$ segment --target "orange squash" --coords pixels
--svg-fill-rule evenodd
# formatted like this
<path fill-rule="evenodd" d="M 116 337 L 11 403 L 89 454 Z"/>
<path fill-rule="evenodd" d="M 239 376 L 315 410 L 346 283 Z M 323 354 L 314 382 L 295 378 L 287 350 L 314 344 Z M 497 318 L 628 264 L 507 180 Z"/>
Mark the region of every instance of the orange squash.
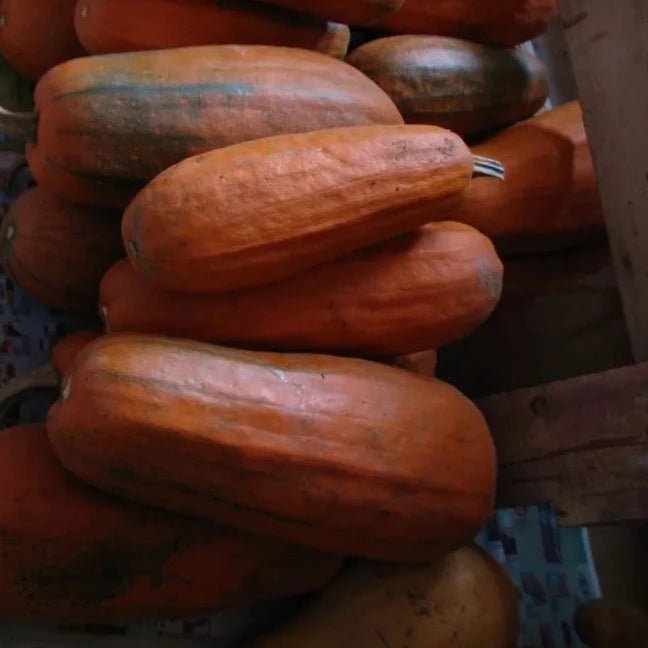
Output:
<path fill-rule="evenodd" d="M 486 177 L 478 177 L 472 182 L 466 199 L 453 215 L 456 220 L 470 224 L 497 241 L 498 248 L 504 253 L 513 254 L 552 250 L 580 241 L 603 229 L 604 220 L 595 171 L 578 102 L 571 102 L 515 125 L 472 149 L 474 154 L 494 158 L 502 162 L 506 170 L 506 180 L 502 182 Z"/>
<path fill-rule="evenodd" d="M 92 621 L 98 622 L 180 616 L 293 595 L 321 587 L 335 574 L 341 562 L 337 557 L 271 539 L 247 535 L 218 526 L 117 500 L 86 486 L 65 472 L 51 451 L 44 425 L 9 428 L 0 432 L 0 562 L 3 576 L 0 582 L 0 616 L 3 621 L 54 622 Z"/>
<path fill-rule="evenodd" d="M 139 278 L 128 261 L 117 263 L 102 280 L 100 300 L 102 313 L 109 330 L 157 333 L 218 343 L 286 350 L 312 350 L 358 354 L 399 355 L 434 348 L 467 335 L 486 320 L 498 302 L 502 281 L 502 265 L 490 241 L 472 228 L 460 224 L 444 222 L 427 225 L 419 230 L 315 268 L 280 283 L 222 295 L 193 295 L 160 291 Z"/>
<path fill-rule="evenodd" d="M 74 205 L 64 202 L 41 187 L 34 187 L 22 194 L 5 215 L 0 230 L 0 255 L 7 272 L 26 293 L 50 307 L 63 310 L 95 312 L 97 303 L 99 283 L 106 270 L 125 254 L 120 235 L 120 216 L 118 212 Z"/>
<path fill-rule="evenodd" d="M 101 336 L 102 332 L 98 329 L 88 329 L 73 333 L 59 340 L 52 349 L 51 358 L 52 363 L 56 370 L 58 377 L 62 378 L 70 372 L 77 356 L 84 347 L 91 342 Z"/>
<path fill-rule="evenodd" d="M 223 292 L 278 281 L 341 255 L 413 229 L 429 221 L 440 220 L 457 207 L 468 188 L 474 163 L 468 148 L 456 134 L 435 126 L 397 126 L 341 128 L 273 137 L 232 146 L 185 160 L 159 175 L 139 193 L 123 215 L 122 234 L 130 260 L 142 276 L 162 289 L 186 292 Z"/>
<path fill-rule="evenodd" d="M 428 350 L 406 355 L 398 356 L 392 361 L 394 365 L 413 372 L 432 377 L 436 374 L 437 359 L 437 354 L 435 350 Z"/>
<path fill-rule="evenodd" d="M 43 393 L 54 396 L 58 393 L 61 379 L 69 372 L 77 355 L 84 346 L 102 334 L 101 329 L 88 329 L 71 334 L 58 341 L 52 350 L 50 362 L 15 377 L 0 387 L 0 428 L 4 427 L 7 414 L 17 404 L 31 396 Z"/>
<path fill-rule="evenodd" d="M 59 63 L 84 55 L 84 51 L 78 40 L 74 27 L 74 11 L 76 0 L 3 0 L 0 4 L 0 52 L 17 71 L 29 78 L 36 79 Z"/>
<path fill-rule="evenodd" d="M 329 356 L 251 352 L 153 336 L 125 334 L 104 336 L 83 348 L 48 417 L 49 439 L 64 466 L 88 483 L 131 499 L 178 512 L 205 517 L 255 533 L 267 534 L 329 551 L 395 560 L 427 560 L 471 539 L 490 514 L 494 495 L 496 462 L 492 440 L 482 415 L 470 401 L 446 383 L 372 362 Z"/>
<path fill-rule="evenodd" d="M 291 46 L 317 50 L 338 58 L 345 56 L 351 38 L 348 26 L 322 20 L 244 0 L 136 0 L 79 0 L 76 7 L 75 24 L 80 40 L 88 51 L 95 54 L 216 44 L 250 44 Z"/>
<path fill-rule="evenodd" d="M 498 2 L 484 2 L 484 0 L 407 0 L 398 12 L 381 22 L 380 27 L 392 33 L 409 34 L 427 34 L 457 37 L 480 43 L 502 46 L 514 46 L 540 35 L 557 15 L 556 0 L 498 0 Z"/>
<path fill-rule="evenodd" d="M 38 184 L 72 202 L 124 207 L 140 187 L 160 172 L 187 157 L 228 145 L 284 133 L 295 133 L 342 126 L 403 123 L 394 103 L 372 81 L 348 64 L 316 52 L 293 48 L 262 46 L 218 45 L 87 57 L 59 65 L 42 78 L 34 91 L 37 117 L 27 114 L 0 114 L 0 130 L 15 136 L 22 134 L 27 141 L 27 158 Z"/>
<path fill-rule="evenodd" d="M 549 92 L 548 72 L 540 59 L 525 51 L 490 47 L 448 37 L 415 35 L 411 36 L 395 36 L 375 40 L 360 46 L 346 60 L 371 78 L 393 99 L 407 123 L 433 124 L 447 128 L 463 136 L 473 135 L 513 123 L 533 115 L 545 102 Z"/>
<path fill-rule="evenodd" d="M 385 646 L 415 648 L 515 648 L 518 636 L 517 592 L 505 571 L 487 554 L 476 547 L 466 546 L 431 564 L 419 565 L 398 565 L 361 561 L 347 568 L 320 594 L 312 600 L 304 612 L 275 631 L 253 643 L 253 648 L 326 648 L 349 646 L 356 648 L 381 648 Z M 627 644 L 617 643 L 615 648 Z"/>
<path fill-rule="evenodd" d="M 286 8 L 321 17 L 325 19 L 353 25 L 370 25 L 398 10 L 403 5 L 403 0 L 286 0 L 260 0 L 272 5 Z"/>

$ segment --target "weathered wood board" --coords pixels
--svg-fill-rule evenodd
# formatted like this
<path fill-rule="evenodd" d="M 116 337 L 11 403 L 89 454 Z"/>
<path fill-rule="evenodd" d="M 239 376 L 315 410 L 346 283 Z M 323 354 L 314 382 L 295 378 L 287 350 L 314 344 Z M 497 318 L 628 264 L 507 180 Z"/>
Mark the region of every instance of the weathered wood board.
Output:
<path fill-rule="evenodd" d="M 636 365 L 485 398 L 477 401 L 491 427 L 497 448 L 500 465 L 498 506 L 528 505 L 550 501 L 555 503 L 563 525 L 589 525 L 648 518 L 648 362 Z"/>
<path fill-rule="evenodd" d="M 648 361 L 648 138 L 645 133 L 648 122 L 648 1 L 642 0 L 559 0 L 560 13 L 578 91 L 583 109 L 584 121 L 593 155 L 619 284 L 634 355 L 636 361 Z"/>

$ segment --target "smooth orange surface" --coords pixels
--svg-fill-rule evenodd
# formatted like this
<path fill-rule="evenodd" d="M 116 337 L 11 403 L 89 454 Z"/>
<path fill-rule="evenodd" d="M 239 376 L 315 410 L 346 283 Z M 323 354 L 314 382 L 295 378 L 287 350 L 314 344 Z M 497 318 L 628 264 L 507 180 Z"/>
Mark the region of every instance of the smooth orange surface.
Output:
<path fill-rule="evenodd" d="M 232 146 L 186 160 L 160 174 L 140 192 L 124 213 L 122 228 L 124 244 L 133 265 L 143 277 L 163 289 L 187 292 L 223 292 L 270 283 L 290 276 L 344 254 L 412 230 L 427 222 L 443 219 L 459 205 L 468 188 L 473 170 L 473 157 L 461 138 L 452 132 L 432 126 L 397 126 L 341 128 L 278 136 Z"/>
<path fill-rule="evenodd" d="M 473 135 L 513 123 L 531 116 L 544 104 L 549 92 L 548 70 L 539 59 L 526 51 L 490 47 L 455 38 L 419 35 L 405 35 L 377 39 L 358 47 L 346 60 L 375 81 L 394 101 L 407 123 L 433 124 L 447 128 L 463 136 Z"/>
<path fill-rule="evenodd" d="M 9 428 L 0 432 L 0 616 L 3 621 L 103 621 L 171 617 L 201 613 L 260 600 L 292 595 L 320 587 L 332 577 L 341 563 L 336 557 L 270 539 L 250 536 L 228 529 L 128 503 L 103 494 L 77 481 L 60 466 L 49 446 L 44 425 Z"/>
<path fill-rule="evenodd" d="M 39 184 L 71 201 L 95 204 L 123 204 L 145 183 L 165 169 L 190 156 L 237 143 L 285 133 L 296 133 L 342 126 L 403 123 L 394 103 L 370 79 L 348 64 L 317 52 L 294 48 L 262 46 L 216 45 L 87 57 L 59 65 L 42 78 L 35 89 L 35 102 L 39 117 L 37 139 L 26 148 L 30 166 Z"/>
<path fill-rule="evenodd" d="M 252 532 L 272 535 L 329 551 L 395 560 L 425 560 L 471 539 L 491 512 L 495 485 L 495 452 L 486 423 L 477 408 L 454 388 L 442 382 L 372 362 L 329 356 L 250 352 L 180 340 L 133 334 L 119 334 L 100 338 L 83 348 L 48 417 L 49 437 L 61 462 L 70 470 L 92 485 L 165 509 L 209 518 Z"/>
<path fill-rule="evenodd" d="M 498 239 L 511 251 L 542 248 L 546 239 L 553 248 L 593 228 L 602 227 L 604 221 L 595 172 L 578 102 L 571 102 L 526 121 L 515 125 L 472 149 L 475 154 L 495 158 L 504 164 L 506 171 L 506 181 L 482 177 L 473 179 L 466 199 L 454 215 L 457 220 L 470 224 L 489 236 Z"/>
<path fill-rule="evenodd" d="M 435 348 L 469 334 L 485 321 L 497 304 L 501 293 L 503 268 L 490 240 L 466 225 L 444 222 L 427 225 L 419 230 L 308 271 L 279 283 L 222 295 L 193 295 L 160 291 L 139 278 L 128 261 L 117 263 L 102 280 L 100 300 L 102 313 L 110 330 L 166 334 L 211 342 L 287 350 L 314 350 L 357 354 L 396 355 Z"/>
<path fill-rule="evenodd" d="M 96 311 L 99 283 L 104 273 L 119 259 L 125 255 L 120 235 L 120 213 L 115 211 L 74 205 L 61 200 L 41 187 L 34 187 L 22 194 L 11 207 L 3 219 L 0 231 L 0 256 L 7 271 L 24 291 L 36 299 L 53 308 L 77 311 Z"/>
<path fill-rule="evenodd" d="M 260 0 L 270 4 L 325 18 L 352 25 L 370 25 L 391 14 L 403 5 L 403 0 Z"/>
<path fill-rule="evenodd" d="M 76 36 L 73 17 L 76 0 L 2 0 L 0 7 L 1 24 L 0 29 L 0 52 L 20 73 L 29 78 L 36 79 L 59 63 L 86 54 Z"/>
<path fill-rule="evenodd" d="M 79 0 L 76 7 L 75 24 L 79 38 L 88 51 L 95 54 L 216 44 L 248 44 L 279 45 L 316 50 L 343 59 L 349 43 L 350 32 L 347 26 L 322 20 L 244 0 L 230 0 L 226 3 L 210 0 Z"/>
<path fill-rule="evenodd" d="M 482 0 L 406 0 L 401 9 L 379 25 L 393 33 L 454 36 L 477 42 L 501 46 L 511 46 L 519 44 L 540 35 L 557 15 L 556 0 L 499 0 L 495 2 L 486 2 Z"/>

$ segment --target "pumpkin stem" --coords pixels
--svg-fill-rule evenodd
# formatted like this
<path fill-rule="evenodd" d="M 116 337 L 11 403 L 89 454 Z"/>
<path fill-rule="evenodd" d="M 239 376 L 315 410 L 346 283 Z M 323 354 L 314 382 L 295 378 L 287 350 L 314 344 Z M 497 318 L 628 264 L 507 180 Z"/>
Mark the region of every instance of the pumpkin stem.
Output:
<path fill-rule="evenodd" d="M 59 386 L 59 377 L 54 367 L 51 363 L 47 363 L 31 371 L 16 377 L 5 384 L 0 390 L 0 427 L 5 427 L 5 420 L 8 413 L 13 406 L 28 398 L 41 393 L 58 392 Z"/>
<path fill-rule="evenodd" d="M 492 177 L 501 180 L 505 180 L 505 168 L 503 164 L 495 159 L 478 156 L 474 156 L 473 176 L 483 176 Z"/>
<path fill-rule="evenodd" d="M 24 142 L 35 139 L 37 125 L 37 114 L 34 112 L 12 112 L 0 107 L 0 132 L 8 136 L 19 139 Z"/>

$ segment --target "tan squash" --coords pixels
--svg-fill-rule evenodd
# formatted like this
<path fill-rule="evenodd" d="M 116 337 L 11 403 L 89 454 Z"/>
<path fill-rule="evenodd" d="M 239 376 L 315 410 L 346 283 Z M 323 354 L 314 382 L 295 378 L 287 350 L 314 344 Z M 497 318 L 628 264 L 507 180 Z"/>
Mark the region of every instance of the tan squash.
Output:
<path fill-rule="evenodd" d="M 385 646 L 415 648 L 514 648 L 518 637 L 517 604 L 516 592 L 508 576 L 493 559 L 478 547 L 465 547 L 430 565 L 410 566 L 369 563 L 359 563 L 348 568 L 320 594 L 300 617 L 255 643 L 253 648 L 328 648 L 352 646 L 356 648 L 381 648 Z"/>

